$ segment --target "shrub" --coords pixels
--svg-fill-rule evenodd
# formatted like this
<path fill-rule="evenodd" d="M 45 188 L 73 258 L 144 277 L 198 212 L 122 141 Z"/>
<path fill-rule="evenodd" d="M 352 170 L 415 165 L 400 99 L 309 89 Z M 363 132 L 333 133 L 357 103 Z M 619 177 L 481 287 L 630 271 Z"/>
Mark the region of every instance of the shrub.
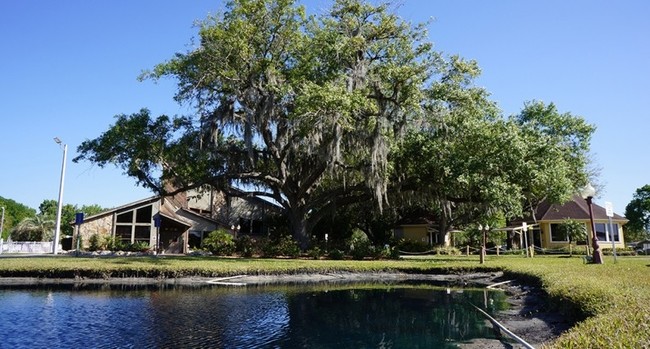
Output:
<path fill-rule="evenodd" d="M 425 252 L 430 250 L 430 246 L 426 243 L 418 241 L 407 240 L 405 239 L 401 239 L 398 244 L 398 249 L 402 251 L 409 252 Z"/>
<path fill-rule="evenodd" d="M 148 243 L 143 241 L 135 241 L 137 242 L 128 245 L 127 248 L 128 251 L 137 252 L 147 252 L 151 249 Z"/>
<path fill-rule="evenodd" d="M 280 256 L 297 257 L 300 253 L 300 248 L 295 240 L 290 236 L 286 235 L 281 237 L 277 243 L 276 248 L 276 256 Z"/>
<path fill-rule="evenodd" d="M 312 258 L 318 260 L 323 255 L 323 251 L 317 246 L 316 246 L 306 252 Z"/>
<path fill-rule="evenodd" d="M 106 242 L 102 240 L 100 235 L 96 233 L 92 234 L 89 238 L 89 251 L 97 251 L 102 250 L 106 248 Z M 74 249 L 77 246 L 73 246 Z M 82 245 L 80 242 L 80 246 Z"/>
<path fill-rule="evenodd" d="M 344 259 L 344 253 L 340 250 L 335 248 L 335 249 L 330 250 L 328 255 L 330 259 L 335 260 L 340 260 Z"/>
<path fill-rule="evenodd" d="M 252 257 L 255 251 L 255 241 L 248 235 L 240 235 L 235 242 L 235 248 L 236 252 L 240 253 L 244 257 Z"/>
<path fill-rule="evenodd" d="M 105 239 L 105 248 L 109 250 L 114 251 L 125 250 L 127 246 L 124 242 L 116 237 L 112 236 L 107 236 Z"/>
<path fill-rule="evenodd" d="M 439 255 L 459 255 L 461 254 L 460 250 L 454 247 L 449 247 L 438 247 L 434 249 L 436 254 Z"/>
<path fill-rule="evenodd" d="M 235 250 L 235 243 L 231 234 L 224 229 L 219 229 L 214 231 L 213 231 L 203 240 L 202 247 L 212 253 L 216 255 L 232 255 Z"/>

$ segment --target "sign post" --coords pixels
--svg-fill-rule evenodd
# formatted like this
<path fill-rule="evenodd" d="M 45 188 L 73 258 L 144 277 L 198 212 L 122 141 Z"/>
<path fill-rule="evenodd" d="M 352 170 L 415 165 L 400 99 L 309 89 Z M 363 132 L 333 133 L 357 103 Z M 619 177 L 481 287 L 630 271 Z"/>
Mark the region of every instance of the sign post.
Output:
<path fill-rule="evenodd" d="M 615 238 L 613 229 L 612 218 L 614 214 L 613 205 L 611 202 L 605 202 L 606 214 L 608 218 L 608 223 L 610 234 L 610 239 L 612 243 L 612 248 L 615 264 L 617 261 L 617 259 L 615 243 Z"/>
<path fill-rule="evenodd" d="M 80 225 L 83 223 L 84 219 L 84 213 L 80 212 L 82 213 L 76 213 L 75 215 L 76 237 L 76 246 L 75 255 L 78 256 L 80 251 Z"/>

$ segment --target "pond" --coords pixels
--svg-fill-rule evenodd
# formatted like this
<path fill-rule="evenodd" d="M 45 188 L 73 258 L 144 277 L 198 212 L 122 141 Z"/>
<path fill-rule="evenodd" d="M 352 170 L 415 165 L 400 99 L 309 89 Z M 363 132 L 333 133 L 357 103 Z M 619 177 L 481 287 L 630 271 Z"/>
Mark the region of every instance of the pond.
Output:
<path fill-rule="evenodd" d="M 365 284 L 343 285 L 223 287 L 184 287 L 128 285 L 70 286 L 0 289 L 0 342 L 3 347 L 19 348 L 50 347 L 66 348 L 79 347 L 106 348 L 354 348 L 454 348 L 457 343 L 475 338 L 495 338 L 492 328 L 471 304 L 476 304 L 492 313 L 506 308 L 506 296 L 498 291 L 439 288 L 426 284 L 397 283 L 388 285 Z"/>

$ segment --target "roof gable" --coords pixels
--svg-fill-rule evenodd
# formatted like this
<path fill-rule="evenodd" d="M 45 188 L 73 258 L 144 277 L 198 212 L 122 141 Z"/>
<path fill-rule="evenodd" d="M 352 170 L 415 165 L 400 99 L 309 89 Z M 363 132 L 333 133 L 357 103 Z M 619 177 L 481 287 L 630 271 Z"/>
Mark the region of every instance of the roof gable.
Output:
<path fill-rule="evenodd" d="M 538 206 L 535 212 L 535 217 L 537 221 L 563 220 L 567 218 L 581 220 L 586 220 L 590 219 L 589 208 L 586 200 L 575 194 L 570 200 L 563 204 L 554 204 L 544 201 Z M 595 220 L 607 220 L 606 210 L 605 208 L 594 203 L 591 203 Z M 627 221 L 626 218 L 615 213 L 612 219 L 619 221 Z"/>

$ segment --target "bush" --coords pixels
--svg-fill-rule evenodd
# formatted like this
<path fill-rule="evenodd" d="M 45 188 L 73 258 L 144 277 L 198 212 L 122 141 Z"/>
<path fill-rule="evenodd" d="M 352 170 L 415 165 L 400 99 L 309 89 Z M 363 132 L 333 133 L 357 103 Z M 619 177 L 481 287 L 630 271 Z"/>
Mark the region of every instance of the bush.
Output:
<path fill-rule="evenodd" d="M 138 241 L 136 242 L 128 245 L 126 249 L 129 251 L 134 252 L 147 252 L 151 249 L 148 243 L 143 241 Z"/>
<path fill-rule="evenodd" d="M 300 248 L 295 240 L 289 235 L 285 235 L 273 240 L 266 239 L 262 242 L 261 251 L 264 257 L 275 257 L 282 256 L 296 258 L 300 253 Z"/>
<path fill-rule="evenodd" d="M 425 252 L 430 250 L 430 246 L 426 243 L 418 241 L 407 240 L 405 239 L 401 239 L 398 244 L 398 249 L 405 252 Z"/>
<path fill-rule="evenodd" d="M 323 255 L 323 251 L 317 246 L 316 246 L 306 252 L 312 258 L 318 260 Z"/>
<path fill-rule="evenodd" d="M 252 257 L 255 251 L 255 241 L 248 235 L 240 235 L 235 242 L 235 250 L 244 257 Z"/>
<path fill-rule="evenodd" d="M 100 235 L 96 233 L 90 236 L 89 241 L 89 251 L 97 251 L 102 250 L 106 248 L 106 244 L 105 239 L 103 242 Z M 76 246 L 73 246 L 73 249 L 76 249 Z"/>
<path fill-rule="evenodd" d="M 360 260 L 364 259 L 366 257 L 374 257 L 376 252 L 375 247 L 368 241 L 360 241 L 355 244 L 351 244 L 350 254 L 353 259 Z"/>
<path fill-rule="evenodd" d="M 300 253 L 300 248 L 295 240 L 290 236 L 286 235 L 281 237 L 277 243 L 276 250 L 276 256 L 297 257 Z"/>
<path fill-rule="evenodd" d="M 105 239 L 105 248 L 111 251 L 114 251 L 125 250 L 127 246 L 128 245 L 121 240 L 116 237 L 112 236 L 107 236 Z"/>
<path fill-rule="evenodd" d="M 212 254 L 225 256 L 228 255 L 232 255 L 235 250 L 235 243 L 233 237 L 230 233 L 223 229 L 220 229 L 213 231 L 203 240 L 202 247 L 212 253 Z"/>
<path fill-rule="evenodd" d="M 344 253 L 340 250 L 336 248 L 329 251 L 328 257 L 333 260 L 340 260 L 344 259 Z"/>
<path fill-rule="evenodd" d="M 462 254 L 460 253 L 462 252 L 458 249 L 454 247 L 436 247 L 434 250 L 437 255 L 454 255 L 454 256 Z"/>

